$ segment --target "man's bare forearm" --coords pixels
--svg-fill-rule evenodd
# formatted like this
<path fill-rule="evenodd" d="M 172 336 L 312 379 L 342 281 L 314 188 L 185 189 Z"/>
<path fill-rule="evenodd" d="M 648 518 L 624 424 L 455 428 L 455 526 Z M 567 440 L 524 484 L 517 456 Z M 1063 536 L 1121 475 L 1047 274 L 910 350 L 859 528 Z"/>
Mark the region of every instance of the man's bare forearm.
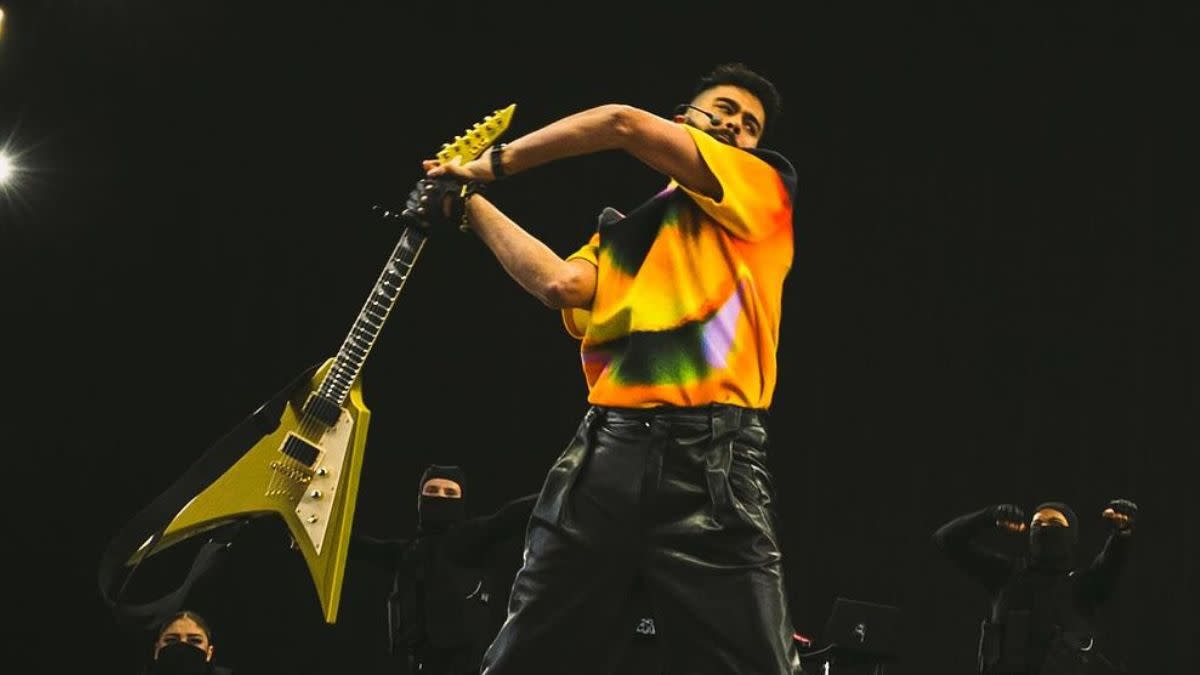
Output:
<path fill-rule="evenodd" d="M 595 284 L 593 267 L 590 280 L 585 269 L 564 260 L 542 242 L 527 232 L 481 196 L 476 195 L 467 201 L 466 212 L 470 226 L 494 255 L 508 274 L 523 288 L 547 306 L 557 308 L 590 306 Z"/>
<path fill-rule="evenodd" d="M 721 186 L 704 161 L 695 143 L 681 125 L 628 105 L 607 104 L 567 116 L 514 140 L 500 154 L 499 164 L 505 176 L 511 175 L 564 158 L 617 149 L 627 152 L 651 167 L 687 187 L 716 199 L 722 196 Z M 493 146 L 476 159 L 463 165 L 443 164 L 435 160 L 424 160 L 423 167 L 430 178 L 448 173 L 462 180 L 492 181 L 497 177 L 493 170 L 493 159 L 498 146 Z"/>
<path fill-rule="evenodd" d="M 589 109 L 558 120 L 518 138 L 508 145 L 503 155 L 503 165 L 508 174 L 516 173 L 564 158 L 589 154 L 606 150 L 620 149 L 626 144 L 628 106 L 610 104 Z M 490 165 L 490 155 L 481 158 Z"/>
<path fill-rule="evenodd" d="M 570 115 L 514 140 L 502 154 L 506 173 L 515 173 L 563 158 L 614 149 L 627 152 L 654 169 L 710 196 L 720 196 L 720 186 L 702 159 L 694 143 L 680 125 L 643 110 L 620 104 L 607 104 Z M 490 164 L 490 155 L 482 158 Z"/>

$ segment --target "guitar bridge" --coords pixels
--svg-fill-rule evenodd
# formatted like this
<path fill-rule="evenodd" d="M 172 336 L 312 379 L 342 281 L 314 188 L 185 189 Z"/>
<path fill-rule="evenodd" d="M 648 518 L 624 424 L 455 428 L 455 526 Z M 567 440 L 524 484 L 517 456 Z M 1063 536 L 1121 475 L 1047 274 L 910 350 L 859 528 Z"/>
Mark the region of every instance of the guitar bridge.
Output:
<path fill-rule="evenodd" d="M 294 432 L 289 432 L 280 448 L 283 458 L 270 462 L 270 468 L 286 480 L 283 484 L 273 482 L 267 493 L 269 495 L 283 495 L 292 496 L 295 490 L 301 489 L 312 480 L 314 473 L 311 468 L 319 459 L 322 449 L 299 436 Z"/>
<path fill-rule="evenodd" d="M 280 474 L 294 483 L 305 484 L 312 480 L 312 475 L 302 469 L 291 466 L 283 462 L 275 461 L 270 463 L 270 468 Z M 268 494 L 286 494 L 289 492 L 286 490 L 277 490 L 268 492 Z"/>

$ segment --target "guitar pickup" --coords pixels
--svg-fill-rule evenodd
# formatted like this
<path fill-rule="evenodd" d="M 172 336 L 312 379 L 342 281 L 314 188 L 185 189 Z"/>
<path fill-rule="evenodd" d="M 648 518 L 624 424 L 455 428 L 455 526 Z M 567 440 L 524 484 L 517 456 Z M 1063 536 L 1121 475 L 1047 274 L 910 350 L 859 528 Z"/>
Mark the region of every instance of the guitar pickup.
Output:
<path fill-rule="evenodd" d="M 339 419 L 342 412 L 341 408 L 336 402 L 314 392 L 315 393 L 311 393 L 304 405 L 303 412 L 306 416 L 310 415 L 320 421 L 327 427 L 333 427 Z"/>
<path fill-rule="evenodd" d="M 310 468 L 314 465 L 318 458 L 321 451 L 319 447 L 307 441 L 293 433 L 289 433 L 283 443 L 282 452 L 286 455 L 302 463 L 306 466 Z"/>

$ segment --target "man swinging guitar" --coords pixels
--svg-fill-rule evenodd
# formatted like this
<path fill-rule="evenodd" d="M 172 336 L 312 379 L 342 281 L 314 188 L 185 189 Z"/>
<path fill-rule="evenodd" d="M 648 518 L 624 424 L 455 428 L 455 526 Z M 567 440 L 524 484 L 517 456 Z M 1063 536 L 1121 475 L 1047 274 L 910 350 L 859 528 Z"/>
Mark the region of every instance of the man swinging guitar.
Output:
<path fill-rule="evenodd" d="M 336 622 L 370 413 L 363 400 L 360 375 L 365 362 L 382 329 L 428 236 L 422 221 L 412 212 L 422 208 L 421 194 L 411 195 L 405 213 L 385 212 L 381 215 L 401 221 L 402 235 L 335 356 L 308 369 L 215 444 L 181 478 L 126 524 L 110 543 L 100 561 L 99 579 L 102 596 L 119 618 L 150 623 L 180 603 L 189 588 L 218 557 L 234 528 L 225 528 L 202 548 L 181 588 L 151 603 L 135 606 L 122 602 L 116 584 L 123 566 L 132 565 L 182 540 L 251 518 L 273 515 L 283 520 L 312 577 L 326 623 Z M 443 147 L 437 156 L 445 162 L 468 161 L 481 155 L 507 130 L 516 106 L 511 105 L 492 114 Z"/>

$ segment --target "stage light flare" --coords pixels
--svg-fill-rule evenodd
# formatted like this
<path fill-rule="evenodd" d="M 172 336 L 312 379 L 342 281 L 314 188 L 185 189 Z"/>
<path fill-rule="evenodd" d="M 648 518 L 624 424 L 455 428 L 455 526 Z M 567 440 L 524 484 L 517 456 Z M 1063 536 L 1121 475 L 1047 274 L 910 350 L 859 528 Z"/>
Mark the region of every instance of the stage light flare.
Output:
<path fill-rule="evenodd" d="M 3 7 L 0 7 L 0 37 L 4 36 L 3 35 L 3 31 L 4 21 L 5 15 Z"/>
<path fill-rule="evenodd" d="M 6 153 L 0 152 L 0 186 L 6 185 L 16 172 L 16 167 Z"/>

